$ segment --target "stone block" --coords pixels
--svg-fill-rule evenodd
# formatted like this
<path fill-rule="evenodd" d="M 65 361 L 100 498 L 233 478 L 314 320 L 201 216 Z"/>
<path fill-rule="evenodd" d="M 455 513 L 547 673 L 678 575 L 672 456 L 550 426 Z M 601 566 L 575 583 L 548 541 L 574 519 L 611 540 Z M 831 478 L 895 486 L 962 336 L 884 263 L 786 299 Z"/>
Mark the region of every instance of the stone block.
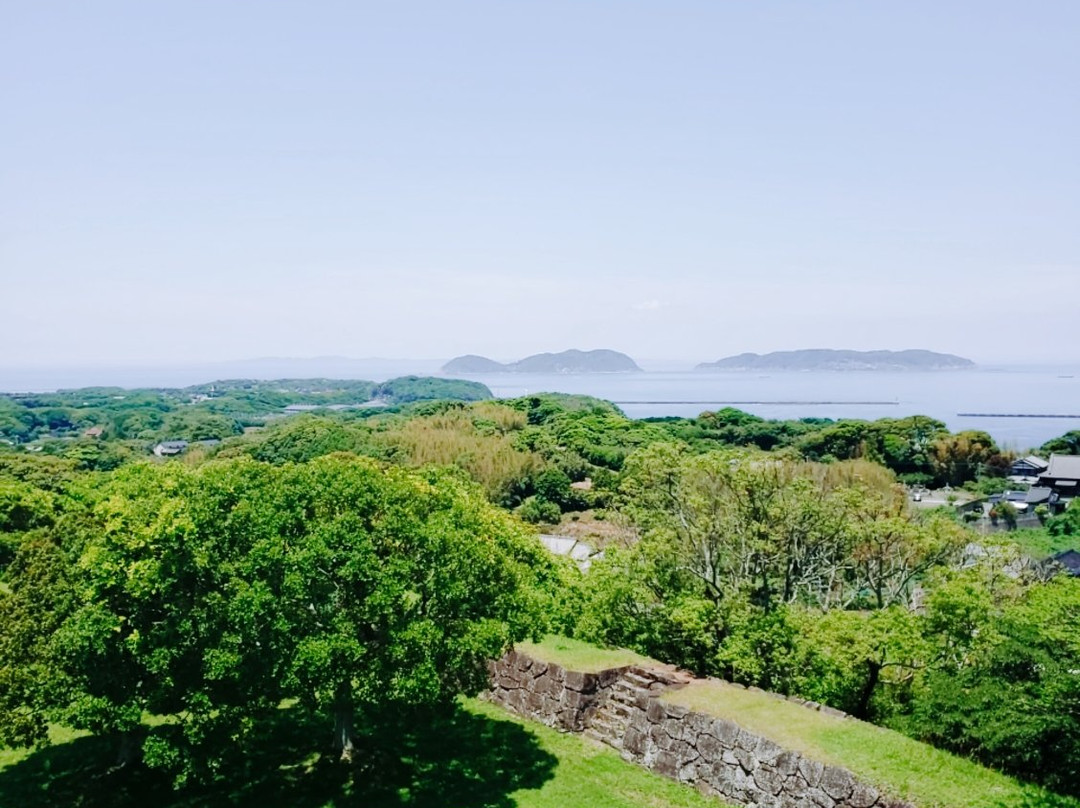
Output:
<path fill-rule="evenodd" d="M 703 734 L 698 736 L 696 743 L 697 751 L 704 760 L 712 761 L 721 759 L 724 749 L 719 740 L 709 734 Z"/>
<path fill-rule="evenodd" d="M 717 719 L 712 722 L 711 729 L 711 734 L 719 740 L 726 747 L 731 748 L 735 746 L 741 729 L 733 722 L 722 719 Z"/>
<path fill-rule="evenodd" d="M 588 689 L 589 681 L 591 677 L 587 674 L 575 671 L 566 670 L 564 677 L 564 684 L 567 689 L 580 693 Z"/>
<path fill-rule="evenodd" d="M 872 808 L 879 799 L 879 792 L 874 788 L 861 782 L 854 782 L 851 793 L 847 799 L 847 805 L 853 808 Z"/>
<path fill-rule="evenodd" d="M 835 800 L 840 801 L 845 799 L 851 794 L 854 784 L 854 779 L 850 772 L 839 767 L 831 766 L 825 766 L 819 787 Z"/>
<path fill-rule="evenodd" d="M 647 737 L 638 729 L 631 727 L 627 729 L 623 740 L 622 749 L 634 756 L 638 757 L 644 754 Z"/>
<path fill-rule="evenodd" d="M 586 702 L 586 698 L 580 691 L 567 688 L 563 694 L 563 702 L 566 707 L 577 710 Z"/>
<path fill-rule="evenodd" d="M 670 751 L 660 751 L 657 755 L 655 761 L 652 765 L 653 770 L 660 774 L 673 779 L 677 778 L 679 769 L 678 762 L 675 756 Z"/>
<path fill-rule="evenodd" d="M 816 787 L 820 784 L 824 769 L 823 764 L 802 756 L 798 763 L 798 771 L 805 781 L 811 788 Z"/>
<path fill-rule="evenodd" d="M 688 716 L 690 712 L 689 708 L 681 705 L 671 704 L 664 705 L 666 713 L 668 717 L 680 721 Z"/>
<path fill-rule="evenodd" d="M 802 776 L 797 773 L 788 777 L 785 781 L 783 793 L 792 797 L 800 799 L 806 795 L 810 788 L 805 781 Z"/>
<path fill-rule="evenodd" d="M 693 712 L 686 718 L 685 725 L 692 733 L 695 737 L 704 733 L 710 733 L 713 719 L 709 716 L 701 713 Z"/>
<path fill-rule="evenodd" d="M 538 714 L 542 711 L 543 703 L 543 698 L 541 694 L 533 690 L 525 690 L 523 709 L 533 714 Z"/>
<path fill-rule="evenodd" d="M 806 793 L 804 800 L 804 804 L 808 806 L 816 806 L 816 808 L 835 808 L 836 802 L 833 798 L 824 791 L 818 788 L 810 788 Z"/>
<path fill-rule="evenodd" d="M 797 771 L 801 755 L 797 753 L 789 750 L 783 750 L 775 759 L 772 764 L 774 769 L 785 778 L 789 777 Z"/>
<path fill-rule="evenodd" d="M 740 727 L 735 739 L 735 746 L 748 751 L 754 751 L 761 739 L 756 735 Z"/>
<path fill-rule="evenodd" d="M 661 724 L 652 725 L 649 733 L 649 737 L 655 747 L 660 750 L 669 750 L 674 743 Z"/>
<path fill-rule="evenodd" d="M 758 788 L 767 793 L 773 795 L 778 795 L 780 792 L 784 783 L 784 778 L 772 769 L 759 766 L 753 773 L 753 779 Z"/>
<path fill-rule="evenodd" d="M 666 720 L 667 714 L 664 706 L 660 701 L 652 700 L 649 704 L 646 710 L 646 716 L 649 722 L 653 724 L 657 724 L 662 721 Z"/>
<path fill-rule="evenodd" d="M 759 737 L 756 745 L 753 750 L 757 758 L 762 765 L 771 764 L 784 750 L 780 746 L 765 738 Z"/>
<path fill-rule="evenodd" d="M 754 771 L 757 767 L 758 763 L 752 752 L 746 750 L 738 747 L 733 750 L 736 758 L 742 770 L 748 774 Z"/>
<path fill-rule="evenodd" d="M 674 740 L 679 741 L 683 741 L 683 722 L 679 720 L 670 718 L 661 722 L 660 726 L 662 726 L 667 734 Z"/>

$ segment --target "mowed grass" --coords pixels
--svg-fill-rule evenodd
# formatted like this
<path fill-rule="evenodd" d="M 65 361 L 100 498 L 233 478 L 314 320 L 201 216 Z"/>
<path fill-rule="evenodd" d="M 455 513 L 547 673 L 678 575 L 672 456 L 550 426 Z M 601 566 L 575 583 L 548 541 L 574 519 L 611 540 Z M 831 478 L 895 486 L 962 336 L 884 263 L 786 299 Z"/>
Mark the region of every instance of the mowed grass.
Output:
<path fill-rule="evenodd" d="M 536 737 L 542 749 L 559 760 L 552 777 L 536 790 L 514 792 L 512 804 L 524 808 L 566 808 L 571 805 L 586 808 L 668 808 L 727 808 L 727 804 L 715 798 L 705 797 L 692 788 L 662 777 L 634 764 L 623 761 L 614 749 L 574 734 L 562 733 L 520 718 L 486 702 L 472 701 L 467 702 L 468 710 L 497 721 L 505 721 L 522 727 Z"/>
<path fill-rule="evenodd" d="M 0 805 L 4 808 L 146 808 L 204 808 L 208 806 L 318 808 L 559 808 L 570 806 L 593 808 L 724 808 L 723 803 L 624 761 L 611 749 L 576 735 L 563 734 L 512 715 L 486 702 L 469 698 L 452 711 L 419 719 L 395 717 L 361 738 L 355 765 L 340 764 L 320 746 L 330 731 L 324 720 L 303 714 L 297 707 L 286 708 L 266 726 L 258 744 L 246 749 L 222 781 L 214 785 L 175 791 L 167 778 L 138 766 L 110 773 L 116 750 L 105 740 L 61 730 L 54 734 L 55 745 L 37 752 L 0 752 Z"/>
<path fill-rule="evenodd" d="M 657 661 L 625 649 L 604 649 L 581 641 L 554 635 L 548 635 L 539 643 L 525 642 L 519 643 L 515 646 L 517 650 L 533 658 L 556 664 L 568 669 L 580 672 L 593 673 L 608 669 L 636 665 L 658 665 Z"/>
<path fill-rule="evenodd" d="M 750 691 L 717 681 L 696 682 L 682 689 L 665 694 L 664 699 L 697 711 L 731 720 L 743 728 L 821 762 L 841 766 L 893 796 L 910 800 L 921 808 L 1080 808 L 1080 801 L 1052 795 L 963 758 L 936 749 L 895 732 L 863 722 L 821 713 L 761 692 Z"/>

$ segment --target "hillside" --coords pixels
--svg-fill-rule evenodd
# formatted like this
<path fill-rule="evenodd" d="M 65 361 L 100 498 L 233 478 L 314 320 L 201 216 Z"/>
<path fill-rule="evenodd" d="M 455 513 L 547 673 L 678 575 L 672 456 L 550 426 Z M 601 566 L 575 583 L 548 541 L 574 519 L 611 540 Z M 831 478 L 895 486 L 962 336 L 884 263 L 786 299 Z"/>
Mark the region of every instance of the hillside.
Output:
<path fill-rule="evenodd" d="M 517 372 L 540 373 L 612 373 L 641 371 L 640 367 L 627 355 L 613 350 L 603 349 L 584 351 L 573 349 L 562 352 L 535 354 L 512 363 L 500 363 L 482 356 L 467 355 L 454 358 L 443 366 L 442 371 L 446 373 L 510 373 Z"/>
<path fill-rule="evenodd" d="M 975 363 L 962 357 L 925 350 L 890 351 L 886 350 L 864 351 L 821 349 L 806 349 L 802 350 L 772 352 L 767 354 L 745 353 L 698 365 L 694 368 L 699 371 L 928 371 L 968 369 L 975 367 Z"/>
<path fill-rule="evenodd" d="M 843 767 L 887 794 L 925 808 L 1076 808 L 1080 803 L 1068 797 L 1051 794 L 1034 785 L 1025 784 L 992 769 L 880 727 L 851 718 L 820 711 L 761 690 L 744 688 L 715 679 L 696 679 L 685 685 L 678 685 L 660 696 L 663 702 L 733 722 L 742 729 L 825 765 Z M 603 649 L 580 641 L 549 635 L 540 643 L 519 643 L 516 648 L 530 657 L 574 671 L 598 672 L 607 668 L 635 665 L 649 667 L 652 661 L 624 649 Z"/>

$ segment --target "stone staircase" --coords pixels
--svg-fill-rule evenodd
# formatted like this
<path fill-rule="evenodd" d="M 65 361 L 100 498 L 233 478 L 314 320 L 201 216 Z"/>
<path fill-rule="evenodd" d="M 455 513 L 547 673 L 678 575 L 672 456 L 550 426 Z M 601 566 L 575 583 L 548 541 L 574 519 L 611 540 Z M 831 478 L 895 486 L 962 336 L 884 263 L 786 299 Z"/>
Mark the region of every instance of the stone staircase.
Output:
<path fill-rule="evenodd" d="M 673 676 L 671 672 L 635 667 L 622 671 L 618 678 L 610 687 L 607 698 L 601 702 L 594 713 L 587 718 L 584 733 L 587 736 L 620 750 L 627 730 L 635 713 L 646 710 L 650 699 L 680 682 L 681 677 Z"/>

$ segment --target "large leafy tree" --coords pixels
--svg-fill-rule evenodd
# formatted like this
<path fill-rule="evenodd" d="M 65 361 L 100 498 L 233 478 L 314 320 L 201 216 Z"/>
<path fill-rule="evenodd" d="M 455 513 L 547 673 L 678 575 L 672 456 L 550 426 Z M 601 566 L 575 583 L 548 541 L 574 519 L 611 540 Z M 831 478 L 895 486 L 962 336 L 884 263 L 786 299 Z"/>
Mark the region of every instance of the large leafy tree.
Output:
<path fill-rule="evenodd" d="M 118 472 L 97 514 L 102 524 L 72 569 L 54 562 L 50 549 L 28 544 L 19 584 L 0 606 L 21 628 L 5 634 L 4 645 L 22 656 L 2 673 L 24 693 L 35 693 L 33 715 L 0 703 L 11 717 L 7 742 L 42 742 L 45 717 L 118 739 L 122 763 L 135 752 L 146 713 L 164 717 L 143 743 L 145 761 L 183 778 L 214 779 L 232 756 L 241 756 L 259 721 L 286 699 L 297 699 L 335 724 L 336 747 L 345 758 L 354 754 L 353 725 L 381 709 L 445 703 L 458 693 L 476 691 L 485 681 L 485 661 L 502 653 L 515 640 L 536 632 L 539 594 L 532 585 L 551 563 L 520 525 L 488 504 L 482 492 L 456 472 L 385 471 L 373 462 L 350 455 L 331 455 L 306 464 L 275 467 L 245 458 L 207 464 L 195 470 L 180 464 L 130 466 Z M 71 598 L 44 634 L 36 633 L 33 593 L 55 578 Z"/>

